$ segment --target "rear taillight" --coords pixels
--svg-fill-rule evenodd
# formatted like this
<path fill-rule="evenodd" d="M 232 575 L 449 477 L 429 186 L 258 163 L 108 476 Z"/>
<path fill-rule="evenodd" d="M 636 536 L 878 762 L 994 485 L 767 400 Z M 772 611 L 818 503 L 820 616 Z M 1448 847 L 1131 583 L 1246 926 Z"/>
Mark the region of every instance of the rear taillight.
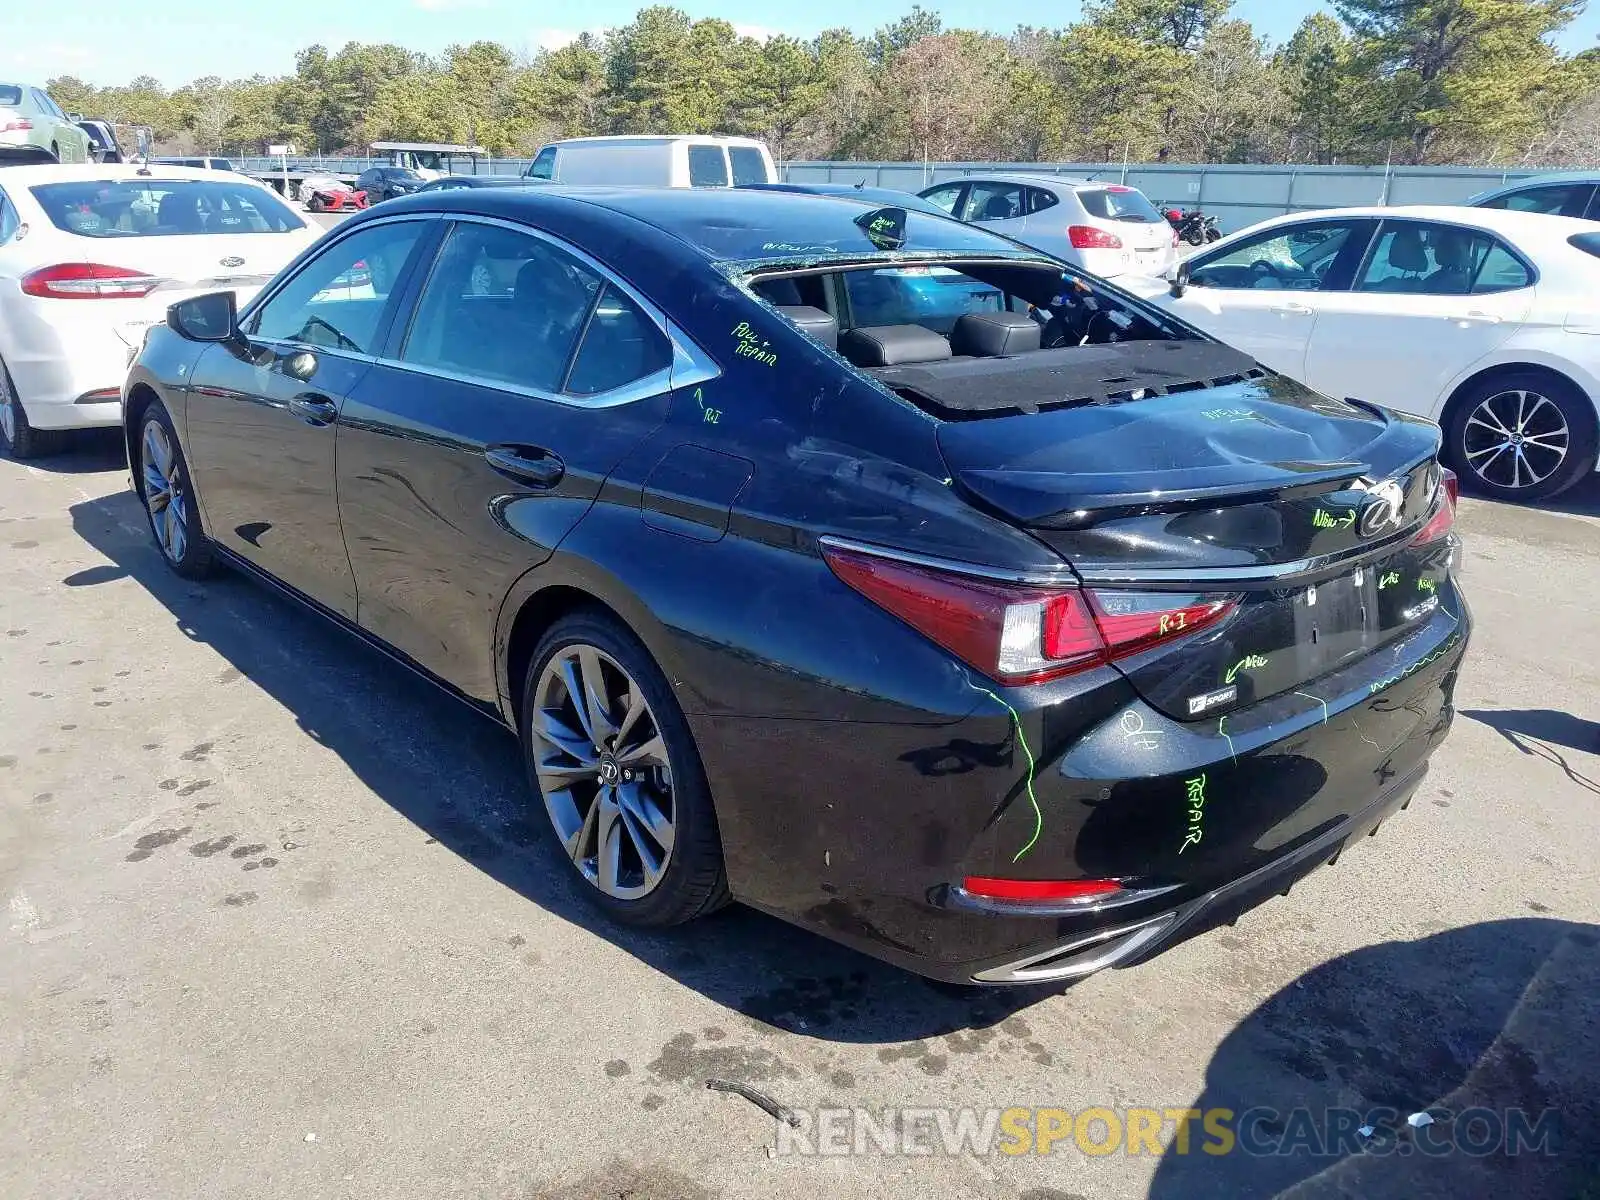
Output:
<path fill-rule="evenodd" d="M 1067 231 L 1071 246 L 1076 249 L 1108 249 L 1115 250 L 1123 248 L 1123 243 L 1117 235 L 1092 226 L 1072 225 Z"/>
<path fill-rule="evenodd" d="M 1459 480 L 1454 471 L 1442 467 L 1441 485 L 1437 506 L 1432 516 L 1412 542 L 1414 546 L 1425 545 L 1442 539 L 1452 531 L 1456 518 L 1456 510 L 1459 494 Z"/>
<path fill-rule="evenodd" d="M 30 296 L 61 299 L 138 298 L 146 296 L 158 286 L 160 280 L 146 273 L 118 267 L 92 263 L 64 263 L 37 269 L 22 276 L 21 291 Z"/>
<path fill-rule="evenodd" d="M 1020 880 L 983 877 L 964 877 L 963 890 L 973 897 L 1016 903 L 1067 902 L 1088 903 L 1104 900 L 1124 890 L 1118 883 L 1107 880 L 1052 881 L 1046 880 Z"/>
<path fill-rule="evenodd" d="M 20 117 L 0 117 L 0 132 L 23 131 L 29 131 L 34 127 L 30 119 Z"/>
<path fill-rule="evenodd" d="M 824 557 L 842 582 L 901 619 L 981 673 L 1004 684 L 1033 684 L 1105 664 L 1191 634 L 1222 621 L 1238 604 L 1238 596 L 1204 596 L 1049 588 L 977 578 L 955 570 L 907 563 L 860 548 L 824 547 Z"/>

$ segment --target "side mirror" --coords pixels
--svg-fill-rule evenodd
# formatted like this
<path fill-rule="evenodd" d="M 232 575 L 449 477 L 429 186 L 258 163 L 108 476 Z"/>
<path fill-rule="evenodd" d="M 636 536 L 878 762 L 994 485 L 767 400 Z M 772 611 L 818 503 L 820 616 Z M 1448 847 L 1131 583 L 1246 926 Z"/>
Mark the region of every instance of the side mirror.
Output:
<path fill-rule="evenodd" d="M 1171 279 L 1171 294 L 1174 299 L 1182 299 L 1190 285 L 1191 267 L 1188 260 L 1184 260 L 1175 267 Z"/>
<path fill-rule="evenodd" d="M 173 304 L 167 309 L 167 326 L 184 338 L 193 342 L 216 343 L 235 341 L 240 337 L 237 320 L 236 296 L 230 290 L 193 297 Z"/>

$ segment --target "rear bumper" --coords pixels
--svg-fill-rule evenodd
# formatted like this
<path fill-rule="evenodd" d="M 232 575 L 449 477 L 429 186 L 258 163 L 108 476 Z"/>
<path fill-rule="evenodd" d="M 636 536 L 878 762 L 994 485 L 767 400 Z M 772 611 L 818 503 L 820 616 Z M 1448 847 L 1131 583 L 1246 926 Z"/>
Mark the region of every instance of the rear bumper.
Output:
<path fill-rule="evenodd" d="M 973 982 L 993 984 L 1028 984 L 1070 981 L 1106 968 L 1131 966 L 1154 957 L 1180 943 L 1222 925 L 1233 924 L 1240 916 L 1276 896 L 1287 895 L 1291 887 L 1323 864 L 1333 864 L 1348 845 L 1366 834 L 1375 834 L 1379 825 L 1395 812 L 1407 808 L 1427 772 L 1425 764 L 1367 808 L 1328 833 L 1265 866 L 1179 906 L 1135 922 L 1121 922 L 1026 955 L 972 971 Z"/>
<path fill-rule="evenodd" d="M 30 424 L 39 429 L 63 429 L 117 426 L 121 419 L 120 391 L 134 348 L 117 333 L 109 322 L 89 320 L 69 313 L 58 323 L 24 311 L 12 318 L 0 340 L 0 347 Z M 93 306 L 100 301 L 42 301 L 46 304 Z M 84 400 L 96 393 L 107 393 L 102 400 Z"/>
<path fill-rule="evenodd" d="M 1224 719 L 1181 722 L 1162 716 L 1111 675 L 1007 694 L 1016 716 L 989 699 L 953 723 L 876 725 L 691 717 L 718 807 L 731 888 L 737 899 L 916 973 L 954 983 L 1019 984 L 1074 979 L 1101 969 L 1139 963 L 1280 893 L 1410 800 L 1453 722 L 1456 676 L 1470 636 L 1470 614 L 1453 588 L 1448 603 L 1406 638 L 1309 685 Z M 969 900 L 959 886 L 969 876 L 1027 880 L 1116 880 L 1127 890 L 1110 904 L 1024 908 Z M 1196 822 L 1188 783 L 1204 780 L 1204 817 Z"/>

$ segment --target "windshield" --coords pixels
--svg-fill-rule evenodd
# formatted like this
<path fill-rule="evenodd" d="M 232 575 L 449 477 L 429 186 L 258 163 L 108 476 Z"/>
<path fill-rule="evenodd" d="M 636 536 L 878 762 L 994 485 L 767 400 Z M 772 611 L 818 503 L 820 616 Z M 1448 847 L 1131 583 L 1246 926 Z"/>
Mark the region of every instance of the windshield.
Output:
<path fill-rule="evenodd" d="M 1091 216 L 1101 219 L 1154 224 L 1166 220 L 1137 189 L 1116 186 L 1102 189 L 1078 190 L 1077 197 Z"/>
<path fill-rule="evenodd" d="M 79 236 L 111 239 L 128 237 L 284 233 L 305 229 L 304 223 L 269 190 L 244 183 L 235 184 L 196 180 L 90 180 L 37 185 L 30 189 L 56 228 Z"/>

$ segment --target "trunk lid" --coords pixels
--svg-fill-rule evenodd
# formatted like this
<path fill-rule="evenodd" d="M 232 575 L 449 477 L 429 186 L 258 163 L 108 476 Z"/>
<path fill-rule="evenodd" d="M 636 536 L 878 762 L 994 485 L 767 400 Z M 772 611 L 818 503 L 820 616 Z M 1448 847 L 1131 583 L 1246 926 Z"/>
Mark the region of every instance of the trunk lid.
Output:
<path fill-rule="evenodd" d="M 973 408 L 973 388 L 964 409 L 946 412 L 938 437 L 954 482 L 974 501 L 1028 530 L 1068 559 L 1103 611 L 1113 616 L 1230 597 L 1238 604 L 1226 620 L 1192 636 L 1176 628 L 1171 641 L 1118 664 L 1149 703 L 1182 720 L 1211 717 L 1308 684 L 1409 632 L 1435 610 L 1450 563 L 1448 542 L 1412 546 L 1439 493 L 1438 429 L 1430 423 L 1318 395 L 1214 343 L 1191 341 L 1075 348 L 1103 365 L 1097 395 L 1046 406 L 1025 376 L 1012 388 L 990 387 L 996 398 L 988 412 Z M 916 394 L 941 391 L 941 383 L 923 381 Z"/>

